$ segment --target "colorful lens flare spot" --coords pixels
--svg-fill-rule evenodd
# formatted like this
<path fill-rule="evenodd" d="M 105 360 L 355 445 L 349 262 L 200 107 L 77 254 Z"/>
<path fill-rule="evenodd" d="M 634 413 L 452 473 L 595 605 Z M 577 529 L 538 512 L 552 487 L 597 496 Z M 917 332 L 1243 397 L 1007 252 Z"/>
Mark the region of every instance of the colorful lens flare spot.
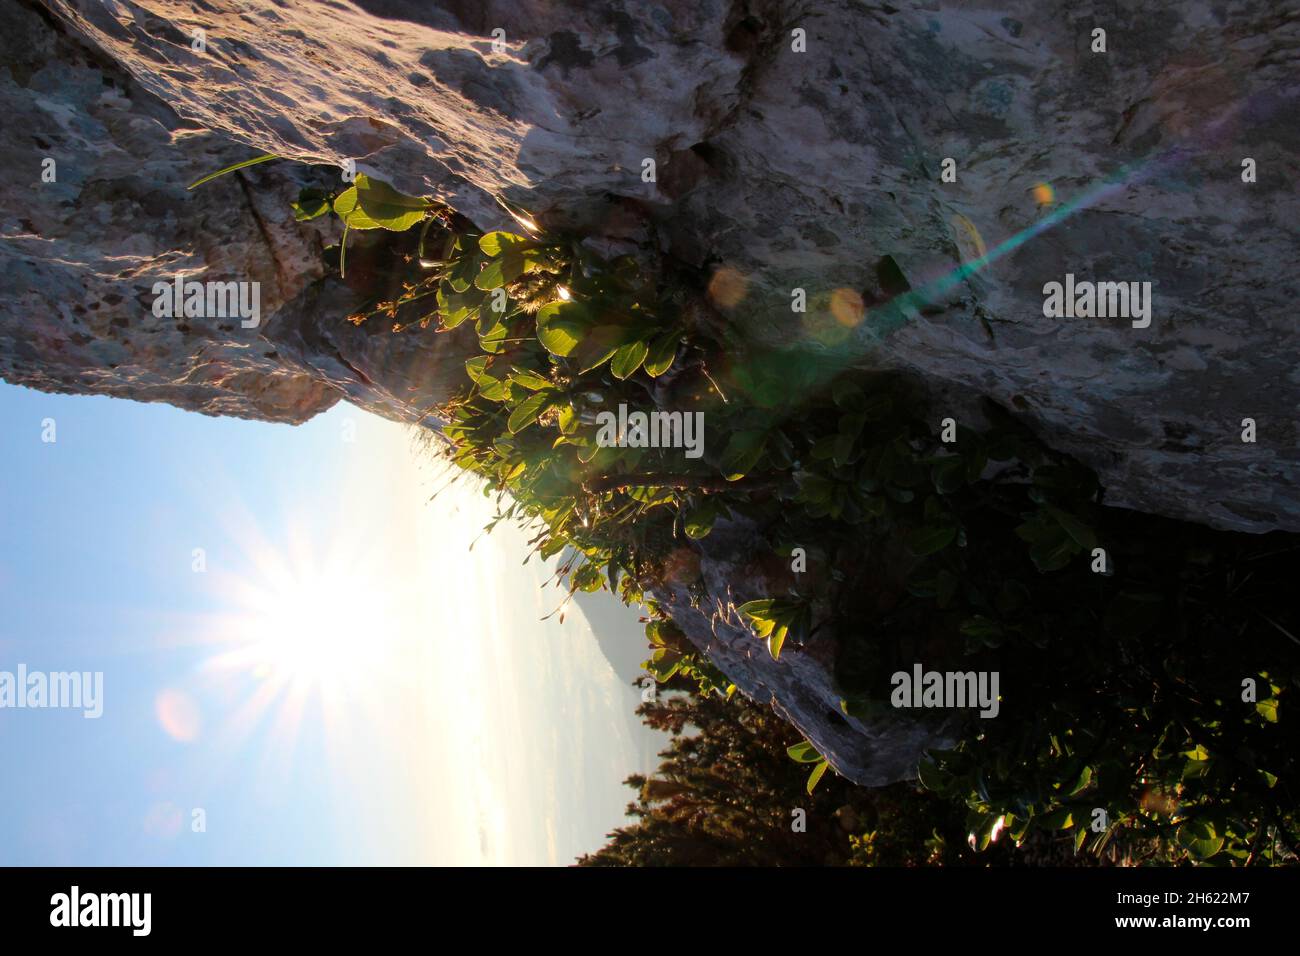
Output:
<path fill-rule="evenodd" d="M 155 713 L 161 727 L 172 739 L 182 742 L 191 742 L 198 738 L 200 727 L 200 718 L 198 706 L 189 695 L 174 689 L 165 689 L 158 694 L 155 700 Z"/>
<path fill-rule="evenodd" d="M 983 260 L 987 255 L 987 248 L 981 235 L 973 223 L 966 217 L 960 214 L 954 214 L 950 220 L 953 235 L 961 256 L 962 264 L 968 264 Z"/>
<path fill-rule="evenodd" d="M 713 274 L 708 287 L 709 299 L 719 308 L 728 309 L 738 305 L 744 298 L 747 293 L 748 282 L 744 275 L 735 269 L 724 265 Z"/>
<path fill-rule="evenodd" d="M 863 298 L 857 291 L 847 288 L 838 288 L 832 292 L 830 299 L 830 310 L 836 321 L 841 325 L 848 328 L 854 327 L 861 323 L 865 315 L 865 304 Z"/>

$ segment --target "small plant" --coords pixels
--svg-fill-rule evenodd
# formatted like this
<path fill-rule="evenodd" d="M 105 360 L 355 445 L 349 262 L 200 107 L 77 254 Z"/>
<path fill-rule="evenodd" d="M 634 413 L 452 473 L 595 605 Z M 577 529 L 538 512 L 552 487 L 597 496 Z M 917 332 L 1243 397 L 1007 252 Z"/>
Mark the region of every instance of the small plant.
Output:
<path fill-rule="evenodd" d="M 811 742 L 805 741 L 788 748 L 787 752 L 791 758 L 798 763 L 814 765 L 806 784 L 806 792 L 811 795 L 816 788 L 829 766 L 827 759 L 819 752 Z"/>
<path fill-rule="evenodd" d="M 768 650 L 773 659 L 778 659 L 787 637 L 792 631 L 797 634 L 806 632 L 810 626 L 811 610 L 807 603 L 793 600 L 763 599 L 746 603 L 736 610 L 751 623 L 758 636 L 766 641 Z"/>

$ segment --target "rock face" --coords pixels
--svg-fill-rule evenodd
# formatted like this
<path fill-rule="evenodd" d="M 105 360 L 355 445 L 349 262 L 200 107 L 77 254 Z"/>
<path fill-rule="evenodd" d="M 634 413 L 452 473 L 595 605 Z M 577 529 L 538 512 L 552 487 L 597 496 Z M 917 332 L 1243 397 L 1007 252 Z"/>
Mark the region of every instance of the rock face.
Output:
<path fill-rule="evenodd" d="M 0 0 L 5 169 L 0 198 L 0 377 L 37 388 L 165 401 L 202 412 L 300 422 L 342 398 L 390 417 L 417 421 L 445 391 L 467 343 L 453 336 L 403 335 L 342 323 L 358 294 L 324 275 L 319 251 L 338 237 L 329 225 L 295 223 L 287 209 L 306 167 L 270 163 L 186 192 L 192 178 L 258 152 L 358 168 L 407 191 L 435 194 L 485 228 L 510 224 L 495 196 L 581 227 L 604 244 L 720 272 L 718 305 L 754 342 L 920 373 L 961 419 L 978 393 L 1016 410 L 1047 440 L 1096 468 L 1113 503 L 1239 530 L 1300 529 L 1295 296 L 1300 19 L 1273 0 L 1195 0 L 1160 10 L 1061 0 L 966 4 L 686 0 L 590 2 L 357 0 L 356 4 L 154 0 Z M 882 760 L 876 730 L 827 719 L 837 700 L 824 667 L 792 662 L 787 670 L 727 649 L 739 643 L 689 626 L 749 693 L 770 695 L 857 780 L 902 773 L 904 761 Z M 262 321 L 158 318 L 151 310 L 154 282 L 193 279 L 260 283 Z M 1080 281 L 1151 282 L 1151 325 L 1136 329 L 1128 317 L 1046 318 L 1043 285 L 1071 273 Z M 1254 419 L 1259 441 L 1242 442 L 1242 419 Z M 807 312 L 791 311 L 793 289 L 806 291 Z M 895 727 L 900 754 L 917 742 Z"/>
<path fill-rule="evenodd" d="M 2 7 L 8 29 L 0 38 L 7 75 L 0 76 L 0 107 L 6 118 L 5 160 L 15 172 L 0 183 L 0 374 L 6 381 L 48 391 L 94 393 L 168 403 L 210 414 L 302 422 L 343 398 L 399 420 L 420 419 L 453 381 L 448 367 L 467 343 L 446 337 L 385 335 L 381 325 L 358 328 L 341 321 L 361 301 L 347 286 L 324 278 L 321 247 L 338 239 L 336 226 L 295 223 L 288 204 L 297 196 L 303 171 L 292 165 L 267 166 L 187 192 L 188 182 L 247 156 L 247 150 L 226 136 L 187 123 L 122 69 L 39 10 L 5 0 Z M 260 322 L 247 329 L 240 317 L 160 317 L 154 314 L 154 284 L 186 280 L 258 283 Z"/>

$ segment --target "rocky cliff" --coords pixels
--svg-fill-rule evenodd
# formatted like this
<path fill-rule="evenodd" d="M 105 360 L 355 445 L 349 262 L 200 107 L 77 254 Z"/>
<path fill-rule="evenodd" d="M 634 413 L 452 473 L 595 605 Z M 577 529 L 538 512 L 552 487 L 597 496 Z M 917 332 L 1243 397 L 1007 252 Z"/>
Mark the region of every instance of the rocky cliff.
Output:
<path fill-rule="evenodd" d="M 1258 0 L 1149 5 L 1124 11 L 1112 3 L 1016 0 L 987 4 L 668 0 L 660 3 L 367 0 L 344 2 L 0 0 L 5 170 L 0 202 L 0 377 L 36 388 L 167 402 L 206 413 L 300 422 L 342 398 L 390 417 L 416 422 L 453 382 L 463 343 L 450 336 L 395 335 L 342 322 L 356 296 L 320 264 L 332 226 L 294 222 L 289 209 L 306 167 L 270 163 L 187 192 L 193 178 L 260 151 L 367 171 L 407 192 L 434 194 L 484 227 L 508 225 L 497 196 L 583 229 L 606 248 L 632 250 L 714 275 L 714 304 L 755 343 L 835 354 L 863 367 L 902 367 L 920 374 L 959 419 L 981 393 L 1018 412 L 1042 437 L 1096 468 L 1115 504 L 1245 531 L 1300 527 L 1295 296 L 1300 18 L 1294 5 Z M 869 783 L 904 775 L 919 742 L 908 730 L 842 721 L 826 669 L 812 653 L 773 664 L 742 634 L 707 628 L 683 607 L 685 622 L 751 696 L 773 699 L 852 776 Z M 260 283 L 262 321 L 158 318 L 151 309 L 153 283 L 177 277 Z M 1047 318 L 1042 287 L 1070 273 L 1081 281 L 1151 282 L 1151 324 L 1136 328 L 1127 316 Z M 739 565 L 719 550 L 706 576 L 724 606 Z M 873 306 L 907 289 L 915 294 L 885 323 Z M 1242 442 L 1242 419 L 1256 421 L 1257 442 Z M 791 311 L 794 289 L 805 290 L 807 312 Z"/>

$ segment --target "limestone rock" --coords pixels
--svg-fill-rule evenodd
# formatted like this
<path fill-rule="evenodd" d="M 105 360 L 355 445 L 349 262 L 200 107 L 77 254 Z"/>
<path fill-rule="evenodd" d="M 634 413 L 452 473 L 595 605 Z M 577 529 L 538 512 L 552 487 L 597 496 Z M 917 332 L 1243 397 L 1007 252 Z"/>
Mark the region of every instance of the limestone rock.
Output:
<path fill-rule="evenodd" d="M 1019 409 L 1046 438 L 1099 470 L 1114 503 L 1244 530 L 1300 527 L 1295 297 L 1297 194 L 1296 68 L 1300 20 L 1268 0 L 1123 9 L 1101 2 L 1010 0 L 1001 4 L 724 2 L 425 3 L 367 0 L 354 7 L 219 0 L 200 9 L 178 0 L 51 0 L 49 7 L 188 122 L 259 149 L 339 164 L 348 158 L 405 190 L 434 192 L 485 227 L 508 223 L 493 195 L 581 218 L 590 230 L 625 231 L 629 201 L 666 252 L 689 262 L 735 268 L 747 285 L 735 310 L 754 341 L 850 353 L 863 366 L 902 366 Z M 1100 281 L 1152 281 L 1154 321 L 1142 331 L 1122 319 L 1049 319 L 1042 315 L 1042 286 L 1069 273 Z M 854 289 L 870 308 L 885 259 L 934 306 L 882 331 L 873 309 L 852 333 L 837 332 L 824 307 L 835 288 Z M 155 183 L 184 152 L 130 149 Z M 227 222 L 229 265 L 259 233 Z M 822 305 L 801 318 L 788 310 L 795 286 Z M 282 264 L 301 263 L 287 284 L 312 275 L 299 250 L 278 248 Z M 1241 443 L 1241 419 L 1256 419 L 1261 441 Z M 942 158 L 956 159 L 957 182 L 939 182 Z M 991 262 L 968 276 L 953 272 L 986 252 Z M 94 176 L 113 178 L 116 153 L 106 153 Z M 1241 181 L 1244 157 L 1257 161 L 1258 182 Z M 1107 52 L 1092 52 L 1094 28 L 1107 30 Z M 657 182 L 642 181 L 643 160 L 656 160 Z M 206 52 L 191 49 L 194 28 L 206 29 Z M 205 135 L 180 138 L 193 156 Z M 794 51 L 794 29 L 805 31 L 806 51 Z M 118 98 L 102 94 L 92 116 Z"/>

